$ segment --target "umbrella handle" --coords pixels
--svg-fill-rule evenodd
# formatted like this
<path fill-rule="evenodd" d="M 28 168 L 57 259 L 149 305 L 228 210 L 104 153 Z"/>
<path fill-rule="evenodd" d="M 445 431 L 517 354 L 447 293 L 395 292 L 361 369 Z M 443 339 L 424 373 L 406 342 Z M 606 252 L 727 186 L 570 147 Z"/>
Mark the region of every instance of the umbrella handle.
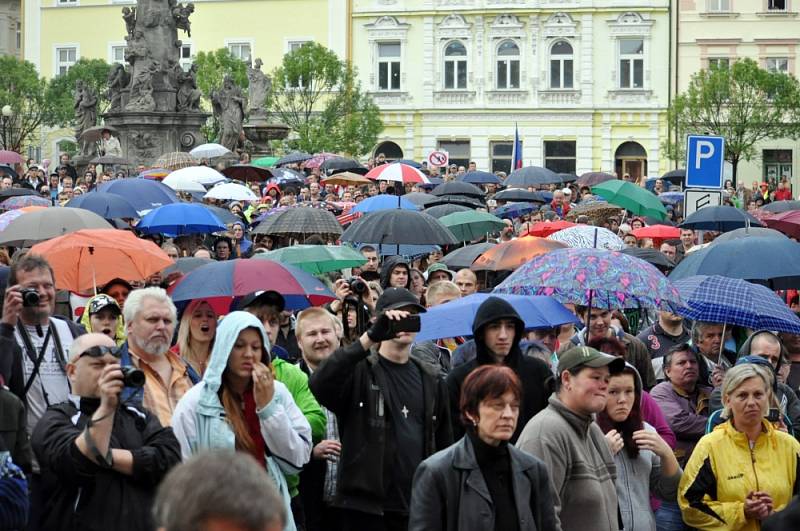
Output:
<path fill-rule="evenodd" d="M 93 259 L 95 250 L 93 246 L 89 246 L 88 249 L 90 256 L 92 257 L 91 262 L 92 271 L 93 283 L 94 296 L 97 296 L 97 292 L 96 273 L 95 267 Z"/>

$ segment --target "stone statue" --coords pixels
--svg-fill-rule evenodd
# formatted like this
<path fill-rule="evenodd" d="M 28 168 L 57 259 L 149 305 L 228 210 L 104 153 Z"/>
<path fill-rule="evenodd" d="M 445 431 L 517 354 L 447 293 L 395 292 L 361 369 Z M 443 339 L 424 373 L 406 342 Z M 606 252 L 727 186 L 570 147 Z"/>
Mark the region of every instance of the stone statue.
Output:
<path fill-rule="evenodd" d="M 196 79 L 197 67 L 194 63 L 188 72 L 179 71 L 177 79 L 178 86 L 177 99 L 177 112 L 200 112 L 200 103 L 201 93 L 197 86 Z"/>
<path fill-rule="evenodd" d="M 134 35 L 136 20 L 136 7 L 131 8 L 129 7 L 123 7 L 122 11 L 123 19 L 125 23 L 127 34 L 132 37 Z"/>
<path fill-rule="evenodd" d="M 150 57 L 150 52 L 147 47 L 143 32 L 136 30 L 132 36 L 126 37 L 127 45 L 125 49 L 124 56 L 125 61 L 134 66 L 139 59 L 146 59 Z"/>
<path fill-rule="evenodd" d="M 158 156 L 160 142 L 158 137 L 148 132 L 133 131 L 130 136 L 130 144 L 139 160 L 151 162 Z"/>
<path fill-rule="evenodd" d="M 187 34 L 188 37 L 191 37 L 191 24 L 189 18 L 195 9 L 194 4 L 190 2 L 184 6 L 183 4 L 178 4 L 173 7 L 171 11 L 175 24 L 176 29 L 184 30 Z"/>
<path fill-rule="evenodd" d="M 247 74 L 249 81 L 249 114 L 254 117 L 258 116 L 262 117 L 266 115 L 265 107 L 266 103 L 266 99 L 272 85 L 271 78 L 260 70 L 263 63 L 261 59 L 257 58 L 253 66 L 248 66 L 248 70 Z"/>
<path fill-rule="evenodd" d="M 90 155 L 96 148 L 93 143 L 87 142 L 81 139 L 83 132 L 97 124 L 97 97 L 92 88 L 84 84 L 82 80 L 77 80 L 76 85 L 74 104 L 76 123 L 75 135 L 80 147 L 80 153 L 84 155 Z"/>
<path fill-rule="evenodd" d="M 106 95 L 110 102 L 108 112 L 113 113 L 122 111 L 122 106 L 121 100 L 122 94 L 122 90 L 127 87 L 130 80 L 129 75 L 124 66 L 120 64 L 114 64 L 110 70 L 107 81 L 107 90 Z"/>
<path fill-rule="evenodd" d="M 130 99 L 125 109 L 129 111 L 154 111 L 156 107 L 155 100 L 153 96 L 153 75 L 160 71 L 160 65 L 155 61 L 151 63 L 150 68 L 140 70 L 138 74 L 134 77 L 130 92 Z"/>
<path fill-rule="evenodd" d="M 211 97 L 213 109 L 220 126 L 219 143 L 232 151 L 236 149 L 243 123 L 246 105 L 246 100 L 241 89 L 233 81 L 230 76 L 226 74 L 221 89 L 212 91 Z"/>

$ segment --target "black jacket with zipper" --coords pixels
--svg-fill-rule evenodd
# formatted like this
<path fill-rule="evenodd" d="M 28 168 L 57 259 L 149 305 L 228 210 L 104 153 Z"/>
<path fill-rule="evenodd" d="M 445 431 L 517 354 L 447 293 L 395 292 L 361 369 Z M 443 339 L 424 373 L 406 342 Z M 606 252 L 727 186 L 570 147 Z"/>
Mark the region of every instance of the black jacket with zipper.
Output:
<path fill-rule="evenodd" d="M 342 451 L 339 462 L 337 492 L 334 506 L 379 515 L 383 513 L 387 483 L 392 477 L 391 469 L 395 461 L 395 438 L 391 415 L 383 391 L 387 387 L 384 370 L 379 363 L 378 354 L 363 349 L 361 342 L 357 341 L 347 347 L 338 349 L 311 375 L 309 386 L 319 402 L 337 415 Z M 435 368 L 411 357 L 408 362 L 416 364 L 422 376 L 425 411 L 424 459 L 453 443 L 451 430 L 446 385 L 438 376 Z"/>

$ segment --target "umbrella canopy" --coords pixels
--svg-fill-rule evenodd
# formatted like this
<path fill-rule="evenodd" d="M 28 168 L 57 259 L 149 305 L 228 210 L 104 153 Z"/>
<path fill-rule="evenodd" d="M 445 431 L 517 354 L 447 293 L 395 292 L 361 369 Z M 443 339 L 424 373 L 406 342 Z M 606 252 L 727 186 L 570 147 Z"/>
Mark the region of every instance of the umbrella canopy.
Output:
<path fill-rule="evenodd" d="M 265 181 L 272 177 L 273 175 L 270 169 L 265 168 L 249 164 L 237 164 L 227 168 L 222 171 L 223 175 L 231 179 L 242 181 Z"/>
<path fill-rule="evenodd" d="M 536 202 L 543 203 L 547 202 L 541 193 L 535 191 L 533 192 L 523 189 L 515 188 L 510 188 L 494 194 L 494 199 L 500 201 L 527 202 Z"/>
<path fill-rule="evenodd" d="M 258 167 L 269 168 L 274 167 L 276 162 L 280 159 L 277 157 L 261 157 L 252 161 L 251 164 Z"/>
<path fill-rule="evenodd" d="M 368 213 L 388 209 L 396 209 L 398 208 L 412 210 L 417 210 L 421 209 L 417 205 L 401 196 L 395 196 L 382 194 L 365 199 L 358 203 L 351 209 L 351 213 L 359 212 L 364 213 Z"/>
<path fill-rule="evenodd" d="M 275 290 L 284 297 L 287 309 L 296 310 L 324 304 L 333 300 L 335 296 L 322 282 L 298 268 L 270 260 L 258 259 L 236 259 L 211 263 L 194 269 L 179 281 L 172 291 L 171 296 L 175 302 L 188 302 L 195 299 L 206 299 L 219 315 L 228 313 L 234 297 L 242 297 L 257 291 Z"/>
<path fill-rule="evenodd" d="M 138 238 L 131 232 L 109 228 L 80 230 L 33 246 L 30 252 L 46 257 L 53 269 L 57 288 L 80 293 L 85 293 L 116 278 L 123 278 L 129 280 L 143 280 L 174 263 L 161 248 L 151 241 Z"/>
<path fill-rule="evenodd" d="M 774 201 L 765 205 L 760 208 L 763 211 L 774 213 L 781 213 L 783 212 L 800 210 L 800 201 L 794 200 L 785 200 L 781 201 Z"/>
<path fill-rule="evenodd" d="M 326 160 L 319 165 L 321 172 L 327 175 L 331 175 L 338 172 L 347 171 L 364 175 L 368 172 L 368 169 L 356 160 L 349 158 L 337 156 Z"/>
<path fill-rule="evenodd" d="M 796 240 L 800 235 L 800 211 L 791 210 L 789 211 L 782 212 L 766 218 L 763 221 L 769 228 L 777 230 Z M 5 200 L 0 206 L 5 205 Z M 10 199 L 6 201 L 12 201 Z"/>
<path fill-rule="evenodd" d="M 473 211 L 473 209 L 466 206 L 455 204 L 441 204 L 425 208 L 424 212 L 432 217 L 439 219 L 452 213 Z"/>
<path fill-rule="evenodd" d="M 586 225 L 576 225 L 576 226 L 561 230 L 548 236 L 549 239 L 562 242 L 573 248 L 590 248 L 605 249 L 613 251 L 618 251 L 626 247 L 622 239 L 608 229 Z"/>
<path fill-rule="evenodd" d="M 216 216 L 223 224 L 227 225 L 238 222 L 243 222 L 242 218 L 233 213 L 229 210 L 225 208 L 203 203 L 193 203 L 199 205 L 206 209 Z"/>
<path fill-rule="evenodd" d="M 677 205 L 683 203 L 684 199 L 684 195 L 683 192 L 664 192 L 660 194 L 659 193 L 658 197 L 662 204 Z"/>
<path fill-rule="evenodd" d="M 449 181 L 437 186 L 431 193 L 432 195 L 440 197 L 447 196 L 464 196 L 470 198 L 484 199 L 485 195 L 485 192 L 473 184 L 467 182 L 455 181 Z"/>
<path fill-rule="evenodd" d="M 610 203 L 623 207 L 635 215 L 642 215 L 651 216 L 658 219 L 665 219 L 667 216 L 667 212 L 664 206 L 656 195 L 642 187 L 626 181 L 618 180 L 610 180 L 591 187 L 592 193 L 602 197 Z"/>
<path fill-rule="evenodd" d="M 177 173 L 183 170 L 177 170 L 166 177 L 160 182 L 177 192 L 186 192 L 190 193 L 194 192 L 204 194 L 206 193 L 206 189 L 204 185 L 194 180 L 188 174 L 179 174 Z M 185 168 L 184 170 L 187 170 L 191 168 Z"/>
<path fill-rule="evenodd" d="M 290 164 L 294 164 L 307 161 L 313 158 L 312 155 L 307 153 L 297 151 L 299 152 L 293 152 L 280 158 L 275 162 L 274 166 L 278 167 Z"/>
<path fill-rule="evenodd" d="M 580 324 L 574 314 L 553 298 L 544 296 L 525 296 L 489 293 L 476 293 L 466 297 L 454 300 L 450 302 L 430 308 L 427 312 L 420 314 L 422 327 L 416 337 L 416 341 L 423 341 L 472 335 L 472 326 L 478 309 L 485 300 L 492 296 L 504 299 L 515 309 L 522 319 L 526 329 L 548 329 L 571 323 Z"/>
<path fill-rule="evenodd" d="M 756 330 L 770 330 L 800 335 L 800 318 L 769 288 L 742 280 L 715 275 L 708 276 L 700 275 L 673 282 L 680 293 L 684 306 L 678 308 L 676 313 L 692 320 L 736 325 Z"/>
<path fill-rule="evenodd" d="M 358 243 L 386 244 L 441 245 L 458 243 L 458 239 L 443 225 L 434 217 L 426 213 L 413 210 L 395 209 L 390 209 L 371 213 L 366 215 L 352 223 L 342 235 L 340 240 Z"/>
<path fill-rule="evenodd" d="M 321 184 L 325 185 L 330 184 L 344 186 L 348 186 L 352 185 L 357 186 L 370 184 L 373 182 L 365 176 L 350 172 L 340 172 L 321 180 Z"/>
<path fill-rule="evenodd" d="M 191 166 L 174 171 L 166 178 L 162 181 L 169 186 L 168 179 L 186 179 L 204 185 L 213 185 L 228 180 L 225 176 L 216 170 L 206 166 Z"/>
<path fill-rule="evenodd" d="M 183 168 L 197 165 L 198 161 L 188 153 L 184 152 L 172 152 L 161 155 L 154 163 L 152 167 L 165 168 L 171 171 Z"/>
<path fill-rule="evenodd" d="M 484 242 L 459 248 L 446 254 L 441 261 L 447 265 L 449 269 L 456 270 L 466 268 L 470 268 L 475 260 L 484 253 L 493 248 L 497 244 Z"/>
<path fill-rule="evenodd" d="M 314 154 L 313 156 L 305 161 L 304 167 L 311 169 L 321 167 L 322 163 L 330 159 L 337 158 L 342 158 L 337 155 L 330 153 L 323 152 L 323 153 Z"/>
<path fill-rule="evenodd" d="M 531 260 L 518 269 L 496 288 L 494 292 L 527 295 L 549 295 L 563 303 L 571 303 L 598 308 L 658 308 L 672 311 L 680 305 L 680 297 L 677 290 L 665 276 L 649 263 L 629 255 L 602 249 L 567 248 L 555 250 Z"/>
<path fill-rule="evenodd" d="M 153 209 L 167 204 L 178 203 L 179 200 L 174 191 L 160 182 L 146 179 L 118 179 L 98 185 L 97 191 L 119 195 L 127 199 L 134 207 L 141 216 Z"/>
<path fill-rule="evenodd" d="M 494 209 L 493 214 L 504 219 L 514 219 L 537 210 L 537 207 L 529 203 L 509 203 Z"/>
<path fill-rule="evenodd" d="M 503 184 L 507 187 L 511 188 L 515 187 L 520 188 L 539 187 L 551 184 L 563 184 L 563 179 L 554 172 L 546 168 L 534 166 L 530 166 L 516 169 L 505 179 Z"/>
<path fill-rule="evenodd" d="M 377 166 L 365 174 L 365 177 L 374 180 L 381 180 L 405 183 L 429 183 L 428 177 L 415 167 L 399 163 L 394 163 Z"/>
<path fill-rule="evenodd" d="M 748 213 L 731 206 L 724 205 L 718 206 L 705 207 L 691 214 L 680 224 L 680 228 L 687 228 L 695 230 L 709 230 L 725 232 L 748 226 L 755 227 L 759 227 L 763 224 L 757 219 Z"/>
<path fill-rule="evenodd" d="M 119 195 L 101 192 L 91 192 L 86 194 L 80 195 L 75 197 L 66 203 L 65 207 L 80 208 L 93 212 L 105 219 L 124 218 L 135 218 L 140 217 L 132 204 L 125 198 Z"/>
<path fill-rule="evenodd" d="M 790 289 L 800 287 L 800 271 L 797 266 L 800 262 L 800 245 L 792 240 L 767 237 L 748 237 L 712 244 L 700 250 L 687 254 L 670 274 L 670 279 L 675 281 L 697 275 L 717 275 L 745 280 L 765 285 L 773 289 Z"/>
<path fill-rule="evenodd" d="M 627 247 L 619 252 L 636 257 L 649 263 L 663 272 L 669 271 L 675 267 L 675 263 L 657 249 L 649 248 Z"/>
<path fill-rule="evenodd" d="M 206 143 L 197 146 L 189 152 L 191 156 L 197 159 L 207 159 L 224 156 L 232 153 L 229 149 L 217 143 Z"/>
<path fill-rule="evenodd" d="M 27 207 L 35 206 L 46 207 L 52 206 L 51 200 L 47 198 L 35 195 L 28 195 L 24 196 L 17 196 L 6 199 L 0 202 L 0 209 L 7 210 L 15 210 Z"/>
<path fill-rule="evenodd" d="M 0 150 L 0 164 L 10 164 L 8 165 L 23 164 L 25 159 L 18 153 L 13 151 L 7 150 Z"/>
<path fill-rule="evenodd" d="M 145 234 L 162 234 L 173 237 L 189 234 L 208 234 L 227 230 L 225 224 L 209 210 L 200 204 L 192 203 L 178 203 L 161 206 L 151 211 L 142 218 L 135 228 Z"/>
<path fill-rule="evenodd" d="M 668 239 L 676 239 L 680 237 L 680 229 L 672 226 L 657 224 L 659 225 L 651 225 L 636 229 L 631 232 L 637 239 L 644 238 L 661 239 L 659 240 Z"/>
<path fill-rule="evenodd" d="M 421 192 L 412 192 L 401 196 L 405 199 L 423 208 L 429 203 L 437 200 L 437 197 L 430 194 L 425 193 Z"/>
<path fill-rule="evenodd" d="M 325 209 L 308 207 L 294 207 L 267 217 L 260 223 L 253 233 L 258 234 L 280 235 L 284 236 L 299 235 L 305 236 L 314 234 L 338 236 L 342 234 L 342 228 L 334 215 Z"/>
<path fill-rule="evenodd" d="M 205 195 L 206 198 L 224 200 L 247 201 L 258 201 L 260 198 L 249 188 L 240 184 L 232 183 L 220 183 L 211 188 Z"/>
<path fill-rule="evenodd" d="M 108 229 L 113 228 L 106 220 L 94 213 L 84 209 L 61 207 L 53 207 L 30 212 L 11 221 L 5 230 L 0 233 L 0 245 L 22 247 L 84 229 Z"/>
<path fill-rule="evenodd" d="M 471 241 L 480 238 L 485 237 L 487 233 L 499 231 L 506 227 L 505 221 L 489 213 L 478 211 L 468 211 L 466 212 L 456 212 L 439 218 L 439 221 L 446 227 L 461 241 Z"/>
<path fill-rule="evenodd" d="M 576 184 L 579 188 L 585 186 L 592 187 L 608 181 L 617 180 L 616 176 L 603 172 L 588 172 L 583 174 L 577 179 Z"/>
<path fill-rule="evenodd" d="M 428 208 L 440 205 L 451 204 L 469 207 L 470 209 L 483 208 L 487 206 L 476 198 L 460 195 L 444 195 L 438 197 L 434 200 L 426 204 Z"/>
<path fill-rule="evenodd" d="M 761 237 L 788 239 L 786 235 L 777 230 L 769 228 L 753 227 L 746 227 L 723 233 L 713 240 L 712 244 L 716 244 L 727 241 L 744 238 Z"/>
<path fill-rule="evenodd" d="M 131 165 L 129 160 L 122 157 L 115 156 L 111 155 L 104 155 L 93 158 L 90 162 L 93 164 L 112 165 Z"/>
<path fill-rule="evenodd" d="M 459 177 L 456 179 L 459 181 L 465 182 L 477 185 L 482 184 L 489 184 L 502 185 L 503 181 L 499 177 L 492 173 L 483 171 L 470 171 Z"/>
<path fill-rule="evenodd" d="M 119 136 L 119 133 L 117 129 L 109 125 L 100 125 L 85 129 L 81 134 L 79 139 L 83 142 L 100 142 L 102 139 L 102 135 L 103 131 L 108 131 L 113 136 Z"/>
<path fill-rule="evenodd" d="M 179 272 L 184 275 L 204 265 L 215 262 L 215 260 L 209 258 L 187 257 L 181 257 L 176 260 L 174 264 L 168 267 L 163 271 L 163 275 L 167 276 L 172 273 Z"/>
<path fill-rule="evenodd" d="M 358 251 L 350 247 L 344 246 L 309 245 L 295 245 L 255 255 L 254 259 L 268 259 L 292 265 L 312 274 L 320 274 L 347 268 L 358 267 L 366 263 L 366 258 Z"/>
<path fill-rule="evenodd" d="M 9 166 L 2 164 L 0 164 L 0 175 L 6 175 L 11 176 L 13 180 L 18 178 L 18 174 L 14 169 Z"/>
<path fill-rule="evenodd" d="M 475 260 L 470 269 L 477 271 L 504 271 L 515 270 L 533 258 L 550 252 L 554 250 L 566 248 L 564 243 L 532 236 L 525 236 L 520 238 L 497 244 Z"/>
<path fill-rule="evenodd" d="M 268 182 L 277 184 L 280 186 L 286 186 L 290 185 L 301 186 L 305 183 L 306 179 L 305 175 L 299 171 L 288 168 L 280 167 L 282 168 L 271 168 L 270 170 L 273 176 Z"/>
<path fill-rule="evenodd" d="M 17 187 L 14 187 L 3 190 L 0 190 L 0 201 L 3 201 L 7 199 L 12 197 L 25 196 L 39 196 L 39 193 L 32 189 L 28 188 Z"/>
<path fill-rule="evenodd" d="M 170 170 L 163 168 L 154 168 L 141 172 L 138 176 L 139 178 L 152 179 L 157 180 L 161 180 L 170 174 Z"/>
<path fill-rule="evenodd" d="M 1 214 L 0 215 L 0 231 L 5 230 L 11 221 L 29 212 L 33 212 L 37 210 L 40 210 L 45 207 L 38 207 L 34 206 L 14 210 L 10 210 Z"/>
<path fill-rule="evenodd" d="M 545 238 L 556 232 L 572 227 L 576 226 L 576 224 L 568 221 L 560 220 L 551 221 L 535 222 L 525 235 L 535 236 Z"/>

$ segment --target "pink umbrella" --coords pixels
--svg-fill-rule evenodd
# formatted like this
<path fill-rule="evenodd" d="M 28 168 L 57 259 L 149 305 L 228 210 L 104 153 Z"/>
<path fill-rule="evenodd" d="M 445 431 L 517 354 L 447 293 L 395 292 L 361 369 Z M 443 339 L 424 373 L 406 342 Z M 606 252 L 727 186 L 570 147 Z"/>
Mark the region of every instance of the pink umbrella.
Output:
<path fill-rule="evenodd" d="M 307 168 L 316 168 L 320 166 L 324 162 L 329 159 L 333 158 L 337 158 L 340 156 L 330 153 L 323 152 L 323 153 L 316 154 L 310 159 L 305 162 L 304 167 Z"/>
<path fill-rule="evenodd" d="M 5 164 L 22 164 L 24 161 L 23 157 L 18 153 L 13 151 L 7 150 L 0 150 L 0 163 Z"/>
<path fill-rule="evenodd" d="M 375 167 L 366 174 L 366 177 L 375 180 L 381 180 L 406 183 L 418 183 L 429 184 L 430 180 L 421 172 L 412 166 L 400 163 L 391 163 L 393 164 L 382 165 Z"/>

